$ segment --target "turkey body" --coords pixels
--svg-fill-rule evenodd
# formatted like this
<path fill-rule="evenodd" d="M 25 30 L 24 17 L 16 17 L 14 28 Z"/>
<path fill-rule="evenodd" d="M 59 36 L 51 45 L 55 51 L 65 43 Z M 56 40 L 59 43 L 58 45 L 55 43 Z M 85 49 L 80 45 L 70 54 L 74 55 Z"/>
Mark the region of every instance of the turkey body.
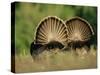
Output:
<path fill-rule="evenodd" d="M 31 43 L 31 46 L 30 51 L 32 56 L 33 54 L 37 55 L 45 50 L 50 50 L 56 48 L 62 49 L 64 46 L 65 44 L 66 46 L 67 40 L 67 36 L 68 38 L 67 33 L 67 29 L 65 28 L 67 28 L 64 22 L 65 21 L 63 21 L 59 18 L 55 16 L 49 16 L 45 18 L 41 21 L 40 22 L 37 28 L 35 36 L 35 41 Z"/>
<path fill-rule="evenodd" d="M 79 48 L 86 46 L 89 48 L 90 48 L 91 40 L 92 42 L 91 38 L 94 34 L 93 30 L 90 24 L 85 20 L 79 17 L 76 17 L 72 18 L 68 20 L 65 21 L 68 31 L 68 39 L 69 41 L 68 46 L 74 48 L 74 49 Z"/>

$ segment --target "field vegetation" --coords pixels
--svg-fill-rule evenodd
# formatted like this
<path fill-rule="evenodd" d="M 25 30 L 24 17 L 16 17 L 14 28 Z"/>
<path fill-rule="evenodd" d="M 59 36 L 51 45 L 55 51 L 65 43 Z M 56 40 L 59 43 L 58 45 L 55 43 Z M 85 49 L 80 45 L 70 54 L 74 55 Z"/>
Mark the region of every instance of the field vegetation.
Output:
<path fill-rule="evenodd" d="M 66 70 L 70 70 L 81 69 L 85 69 L 96 68 L 97 66 L 97 55 L 96 51 L 92 46 L 89 52 L 87 52 L 84 48 L 80 49 L 75 50 L 77 51 L 72 50 L 68 51 L 61 51 L 58 49 L 51 51 L 45 51 L 37 57 L 38 58 L 34 60 L 30 54 L 24 55 L 16 55 L 16 59 L 15 57 L 16 62 L 15 66 L 16 72 L 20 73 L 21 72 L 36 72 L 47 71 L 51 71 Z"/>

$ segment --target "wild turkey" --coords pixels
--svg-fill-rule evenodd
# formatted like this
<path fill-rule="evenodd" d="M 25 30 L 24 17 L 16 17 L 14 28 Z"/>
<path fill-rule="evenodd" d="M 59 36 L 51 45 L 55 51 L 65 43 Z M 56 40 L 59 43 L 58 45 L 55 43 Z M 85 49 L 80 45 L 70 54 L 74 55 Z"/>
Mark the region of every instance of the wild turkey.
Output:
<path fill-rule="evenodd" d="M 39 23 L 39 24 L 36 31 L 35 40 L 33 43 L 32 41 L 31 48 L 30 52 L 31 50 L 31 55 L 34 54 L 32 55 L 37 55 L 42 52 L 46 49 L 50 50 L 51 49 L 57 48 L 61 49 L 65 46 L 63 45 L 66 45 L 67 41 L 67 36 L 68 38 L 67 33 L 67 29 L 65 23 L 59 18 L 55 16 L 49 16 L 45 18 Z"/>
<path fill-rule="evenodd" d="M 79 17 L 74 17 L 76 18 L 72 18 L 70 19 L 65 21 L 66 27 L 67 25 L 68 33 L 68 41 L 69 39 L 68 43 L 69 41 L 68 46 L 75 49 L 77 48 L 86 47 L 90 48 L 90 45 L 92 41 L 91 39 L 94 34 L 93 30 L 90 24 L 85 20 Z"/>

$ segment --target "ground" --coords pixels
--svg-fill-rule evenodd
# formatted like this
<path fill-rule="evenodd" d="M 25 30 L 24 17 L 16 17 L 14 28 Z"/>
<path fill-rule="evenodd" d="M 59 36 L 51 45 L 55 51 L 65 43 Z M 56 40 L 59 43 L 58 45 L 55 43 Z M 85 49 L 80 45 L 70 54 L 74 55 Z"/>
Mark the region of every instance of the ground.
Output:
<path fill-rule="evenodd" d="M 97 66 L 97 53 L 95 49 L 93 48 L 91 48 L 89 52 L 86 52 L 86 50 L 82 49 L 81 50 L 77 49 L 76 52 L 74 50 L 66 51 L 63 52 L 58 50 L 50 51 L 52 52 L 45 51 L 41 54 L 39 56 L 37 59 L 38 60 L 34 60 L 30 54 L 24 55 L 25 56 L 20 55 L 16 55 L 15 58 L 15 69 L 17 73 L 30 72 L 34 72 L 47 71 L 51 71 L 64 70 L 68 70 L 81 69 L 85 69 L 96 68 Z"/>

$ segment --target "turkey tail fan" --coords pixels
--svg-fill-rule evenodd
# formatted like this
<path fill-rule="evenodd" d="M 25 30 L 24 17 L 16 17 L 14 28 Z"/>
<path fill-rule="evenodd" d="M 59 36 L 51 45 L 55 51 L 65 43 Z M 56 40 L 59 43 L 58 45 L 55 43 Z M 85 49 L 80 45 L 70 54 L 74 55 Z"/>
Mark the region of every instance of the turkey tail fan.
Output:
<path fill-rule="evenodd" d="M 90 46 L 90 42 L 89 44 L 91 38 L 94 34 L 93 30 L 90 24 L 85 20 L 79 17 L 75 17 L 75 18 L 70 19 L 66 21 L 65 22 L 66 25 L 68 30 L 68 35 L 69 45 L 75 47 L 73 48 L 81 47 L 85 45 Z"/>
<path fill-rule="evenodd" d="M 35 43 L 45 45 L 45 44 L 49 45 L 49 43 L 52 45 L 54 46 L 54 44 L 57 46 L 56 44 L 58 44 L 58 48 L 61 47 L 59 45 L 62 44 L 62 46 L 66 44 L 67 39 L 68 35 L 67 37 L 67 31 L 65 23 L 59 18 L 55 16 L 49 16 L 45 18 L 39 23 L 39 24 L 37 28 L 35 40 L 36 40 Z M 51 43 L 52 41 L 52 44 Z"/>

